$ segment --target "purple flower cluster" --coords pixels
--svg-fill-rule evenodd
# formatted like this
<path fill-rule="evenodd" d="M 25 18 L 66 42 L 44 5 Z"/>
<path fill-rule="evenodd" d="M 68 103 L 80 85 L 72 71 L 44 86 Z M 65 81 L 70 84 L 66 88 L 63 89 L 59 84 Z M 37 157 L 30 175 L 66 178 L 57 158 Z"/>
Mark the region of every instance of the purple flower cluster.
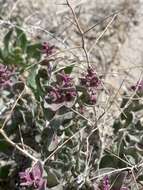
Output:
<path fill-rule="evenodd" d="M 3 87 L 3 89 L 10 86 L 12 81 L 11 82 L 12 71 L 2 64 L 0 64 L 0 89 L 2 89 Z"/>
<path fill-rule="evenodd" d="M 76 95 L 77 95 L 76 90 L 73 83 L 73 78 L 72 78 L 68 75 L 63 72 L 57 74 L 56 79 L 57 79 L 55 84 L 53 85 L 49 91 L 47 97 L 46 95 L 46 99 L 49 103 L 49 101 L 52 103 L 59 104 L 65 102 L 69 102 L 75 99 Z"/>
<path fill-rule="evenodd" d="M 31 168 L 29 168 L 24 171 L 25 172 L 20 172 L 19 174 L 21 183 L 20 184 L 21 186 L 30 187 L 34 188 L 36 190 L 46 190 L 46 183 L 47 183 L 45 179 L 43 179 L 43 170 L 42 166 L 40 162 L 38 162 Z"/>
<path fill-rule="evenodd" d="M 105 176 L 103 180 L 103 190 L 111 190 L 110 186 L 109 177 L 107 176 Z M 128 188 L 127 187 L 124 187 L 120 188 L 120 190 L 128 190 Z"/>
<path fill-rule="evenodd" d="M 49 56 L 53 54 L 53 49 L 54 51 L 55 46 L 51 46 L 48 42 L 44 42 L 42 45 L 42 53 L 46 55 L 47 56 Z"/>
<path fill-rule="evenodd" d="M 103 190 L 110 190 L 110 185 L 108 176 L 105 176 L 103 182 Z"/>
<path fill-rule="evenodd" d="M 101 81 L 97 76 L 97 75 L 92 68 L 88 68 L 87 70 L 87 74 L 84 77 L 80 78 L 80 85 L 84 87 L 86 87 L 89 98 L 89 102 L 92 104 L 95 104 L 96 102 L 96 97 L 97 89 L 101 83 Z"/>
<path fill-rule="evenodd" d="M 136 85 L 131 86 L 132 91 L 133 90 L 136 90 L 138 92 L 143 92 L 143 80 L 141 80 L 137 82 Z"/>

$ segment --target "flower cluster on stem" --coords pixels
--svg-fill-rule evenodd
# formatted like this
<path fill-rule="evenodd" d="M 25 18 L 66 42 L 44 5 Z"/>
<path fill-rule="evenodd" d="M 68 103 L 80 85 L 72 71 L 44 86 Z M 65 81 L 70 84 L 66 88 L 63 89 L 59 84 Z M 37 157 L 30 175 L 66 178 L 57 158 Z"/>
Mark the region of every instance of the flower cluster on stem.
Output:
<path fill-rule="evenodd" d="M 89 98 L 89 103 L 94 104 L 96 103 L 96 98 L 97 90 L 101 83 L 101 81 L 98 77 L 97 75 L 91 67 L 90 66 L 87 70 L 87 74 L 84 77 L 80 78 L 80 85 L 86 88 L 87 90 L 87 91 Z"/>
<path fill-rule="evenodd" d="M 45 42 L 42 44 L 42 48 L 41 52 L 47 56 L 49 56 L 53 54 L 53 49 L 54 51 L 55 46 L 51 45 L 47 42 Z"/>
<path fill-rule="evenodd" d="M 0 89 L 2 89 L 6 88 L 10 86 L 12 81 L 11 80 L 12 72 L 9 68 L 8 70 L 8 67 L 2 64 L 0 64 Z"/>
<path fill-rule="evenodd" d="M 57 74 L 56 78 L 56 82 L 55 83 L 51 88 L 48 93 L 46 97 L 46 100 L 51 102 L 52 103 L 59 104 L 64 102 L 68 102 L 73 101 L 77 94 L 76 92 L 76 88 L 74 86 L 73 82 L 73 78 L 69 76 L 70 75 L 64 73 L 64 71 L 62 72 Z"/>
<path fill-rule="evenodd" d="M 22 186 L 34 188 L 34 190 L 45 190 L 46 188 L 47 181 L 44 179 L 43 178 L 43 168 L 41 163 L 39 162 L 38 162 L 31 168 L 29 168 L 24 171 L 25 172 L 20 172 L 19 174 L 21 183 L 19 184 Z"/>

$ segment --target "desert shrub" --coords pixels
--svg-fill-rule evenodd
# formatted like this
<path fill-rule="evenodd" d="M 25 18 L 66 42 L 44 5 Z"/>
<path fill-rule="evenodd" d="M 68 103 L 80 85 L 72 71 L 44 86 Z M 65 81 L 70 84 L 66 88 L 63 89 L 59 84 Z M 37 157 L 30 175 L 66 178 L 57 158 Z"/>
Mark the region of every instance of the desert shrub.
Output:
<path fill-rule="evenodd" d="M 118 190 L 133 189 L 142 186 L 143 177 L 142 170 L 142 149 L 143 137 L 142 132 L 143 128 L 142 119 L 142 112 L 143 106 L 142 102 L 143 92 L 143 83 L 141 79 L 126 92 L 124 92 L 120 108 L 122 110 L 119 116 L 114 120 L 112 128 L 113 133 L 110 145 L 103 148 L 98 124 L 106 112 L 104 112 L 98 118 L 95 113 L 95 108 L 101 92 L 105 91 L 104 86 L 104 76 L 99 76 L 97 70 L 89 62 L 86 50 L 83 42 L 82 47 L 84 51 L 87 62 L 86 70 L 80 75 L 75 74 L 76 64 L 70 63 L 62 66 L 55 61 L 60 53 L 60 48 L 48 42 L 43 42 L 32 41 L 19 26 L 17 26 L 9 29 L 3 40 L 3 44 L 0 50 L 0 93 L 1 97 L 0 108 L 0 155 L 1 159 L 0 166 L 0 187 L 3 189 L 33 189 L 42 190 L 47 189 L 60 190 L 75 190 L 79 189 L 84 190 L 100 189 L 105 190 Z M 78 24 L 77 25 L 83 41 L 85 37 Z"/>

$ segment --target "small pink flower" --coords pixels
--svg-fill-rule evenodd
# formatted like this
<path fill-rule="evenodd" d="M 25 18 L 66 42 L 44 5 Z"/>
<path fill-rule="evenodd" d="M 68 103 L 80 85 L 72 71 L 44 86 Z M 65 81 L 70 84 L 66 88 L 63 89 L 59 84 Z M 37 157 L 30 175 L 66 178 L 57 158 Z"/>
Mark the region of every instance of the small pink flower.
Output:
<path fill-rule="evenodd" d="M 96 96 L 97 90 L 101 83 L 100 77 L 99 79 L 97 75 L 92 68 L 88 68 L 87 70 L 87 74 L 84 77 L 80 78 L 80 85 L 86 88 L 87 89 L 88 97 L 88 103 L 93 104 L 97 103 L 96 102 L 96 98 L 97 100 Z"/>
<path fill-rule="evenodd" d="M 68 102 L 72 102 L 75 98 L 77 94 L 76 89 L 73 83 L 73 78 L 70 77 L 70 75 L 66 74 L 63 72 L 59 73 L 58 73 L 56 77 L 56 81 L 53 85 L 48 91 L 47 96 L 46 95 L 45 100 L 49 103 L 62 104 Z"/>
<path fill-rule="evenodd" d="M 62 71 L 61 73 L 58 73 L 56 77 L 57 77 L 57 81 L 58 85 L 62 86 L 63 88 L 70 87 L 73 85 L 73 78 L 69 76 L 71 75 L 69 75 L 64 73 L 66 72 Z"/>
<path fill-rule="evenodd" d="M 42 50 L 40 51 L 44 54 L 46 54 L 46 56 L 49 56 L 53 54 L 53 49 L 54 51 L 55 46 L 52 45 L 52 47 L 48 42 L 44 42 L 42 45 Z"/>
<path fill-rule="evenodd" d="M 82 85 L 88 87 L 93 87 L 97 88 L 101 83 L 100 79 L 97 77 L 97 75 L 92 68 L 88 68 L 87 70 L 87 74 L 82 78 L 80 78 L 81 84 Z"/>
<path fill-rule="evenodd" d="M 110 185 L 108 176 L 105 176 L 103 180 L 103 190 L 110 190 Z"/>
<path fill-rule="evenodd" d="M 2 64 L 0 64 L 0 89 L 9 87 L 11 84 L 12 83 L 11 78 L 12 74 L 13 74 L 11 70 L 9 69 L 8 68 L 8 67 Z"/>
<path fill-rule="evenodd" d="M 19 174 L 21 183 L 19 184 L 22 186 L 35 188 L 33 189 L 37 190 L 46 190 L 46 180 L 44 180 L 42 176 L 43 174 L 43 170 L 42 166 L 40 162 L 38 162 L 31 168 L 29 168 L 24 171 L 25 172 L 20 172 Z"/>

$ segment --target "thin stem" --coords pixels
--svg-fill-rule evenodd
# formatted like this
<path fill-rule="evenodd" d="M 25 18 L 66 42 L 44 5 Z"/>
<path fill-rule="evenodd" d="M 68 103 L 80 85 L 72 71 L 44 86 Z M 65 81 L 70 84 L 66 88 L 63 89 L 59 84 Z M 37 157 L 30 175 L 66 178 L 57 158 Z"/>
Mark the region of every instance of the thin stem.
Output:
<path fill-rule="evenodd" d="M 39 160 L 33 156 L 25 150 L 23 149 L 14 142 L 11 140 L 10 139 L 6 134 L 4 130 L 2 129 L 0 129 L 0 133 L 4 138 L 11 146 L 15 148 L 21 153 L 25 156 L 30 158 L 32 160 L 36 162 Z"/>
<path fill-rule="evenodd" d="M 67 4 L 67 5 L 70 9 L 72 13 L 74 21 L 81 36 L 81 41 L 82 45 L 81 46 L 84 52 L 88 66 L 89 68 L 90 66 L 89 58 L 88 54 L 85 44 L 85 33 L 82 29 L 79 23 L 78 19 L 74 10 L 69 1 L 70 0 L 66 0 Z"/>
<path fill-rule="evenodd" d="M 93 127 L 94 126 L 96 125 L 90 120 L 80 113 L 72 108 L 70 108 L 71 110 L 82 118 L 87 121 L 89 125 Z"/>
<path fill-rule="evenodd" d="M 104 18 L 96 23 L 84 32 L 84 34 L 88 33 L 89 31 L 95 28 L 95 27 L 103 22 L 105 22 L 108 18 L 112 17 L 117 14 L 125 10 L 126 9 L 122 9 L 122 10 L 117 11 Z"/>
<path fill-rule="evenodd" d="M 92 45 L 88 52 L 89 54 L 91 52 L 93 48 L 99 41 L 103 36 L 111 25 L 117 16 L 117 14 L 115 14 L 107 25 L 106 27 L 96 40 L 94 44 L 93 43 L 93 47 Z"/>
<path fill-rule="evenodd" d="M 18 102 L 21 98 L 24 93 L 25 89 L 26 88 L 24 88 L 21 93 L 20 93 L 18 97 L 14 103 L 11 110 L 10 111 L 10 112 L 6 118 L 3 124 L 1 129 L 5 129 L 3 128 L 7 125 L 6 124 L 10 118 L 12 113 L 13 113 L 14 110 Z"/>

